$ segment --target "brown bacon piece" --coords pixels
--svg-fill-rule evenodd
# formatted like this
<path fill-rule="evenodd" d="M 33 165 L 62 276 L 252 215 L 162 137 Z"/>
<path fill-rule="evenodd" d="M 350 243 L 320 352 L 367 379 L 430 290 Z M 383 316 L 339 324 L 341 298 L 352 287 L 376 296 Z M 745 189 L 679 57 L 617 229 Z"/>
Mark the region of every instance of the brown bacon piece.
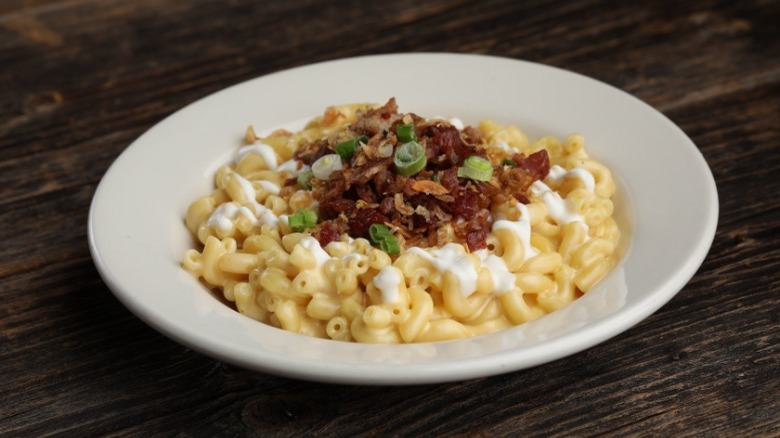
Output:
<path fill-rule="evenodd" d="M 395 98 L 391 98 L 386 104 L 378 108 L 369 110 L 358 119 L 355 123 L 351 125 L 351 129 L 357 133 L 367 135 L 371 137 L 384 131 L 388 131 L 394 122 L 402 117 L 397 112 L 397 106 Z"/>
<path fill-rule="evenodd" d="M 375 209 L 366 208 L 364 209 L 355 209 L 349 216 L 348 223 L 351 235 L 358 237 L 368 237 L 368 230 L 371 225 L 377 223 L 384 223 L 388 221 L 388 218 Z"/>
<path fill-rule="evenodd" d="M 545 178 L 549 172 L 550 168 L 549 156 L 547 151 L 543 149 L 533 153 L 524 160 L 522 167 L 526 169 L 531 173 L 535 180 L 540 180 Z"/>
<path fill-rule="evenodd" d="M 479 230 L 470 231 L 466 236 L 466 240 L 468 247 L 470 251 L 474 251 L 485 248 L 487 246 L 486 243 L 487 232 L 483 229 L 477 229 Z"/>
<path fill-rule="evenodd" d="M 327 221 L 320 224 L 318 228 L 313 233 L 313 235 L 318 241 L 322 247 L 326 246 L 330 243 L 334 241 L 338 241 L 340 238 L 340 233 L 338 227 L 333 221 Z"/>
<path fill-rule="evenodd" d="M 294 158 L 301 160 L 304 164 L 309 165 L 321 157 L 333 152 L 328 143 L 327 140 L 319 140 L 304 145 L 294 152 Z"/>

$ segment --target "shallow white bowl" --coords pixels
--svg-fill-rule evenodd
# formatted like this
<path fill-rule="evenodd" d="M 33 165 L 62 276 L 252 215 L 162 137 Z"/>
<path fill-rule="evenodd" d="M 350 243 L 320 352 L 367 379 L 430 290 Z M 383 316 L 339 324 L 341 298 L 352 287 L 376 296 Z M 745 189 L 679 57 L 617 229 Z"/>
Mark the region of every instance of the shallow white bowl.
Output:
<path fill-rule="evenodd" d="M 651 107 L 624 92 L 587 77 L 543 65 L 495 57 L 453 54 L 401 54 L 354 58 L 316 64 L 272 74 L 233 86 L 181 109 L 146 132 L 120 155 L 104 176 L 93 198 L 88 225 L 90 248 L 100 274 L 119 300 L 142 320 L 169 337 L 197 351 L 246 368 L 303 379 L 356 384 L 413 384 L 459 380 L 502 373 L 538 365 L 584 350 L 626 330 L 657 310 L 683 287 L 702 263 L 714 236 L 718 214 L 717 193 L 712 174 L 695 145 L 677 126 Z M 573 131 L 584 134 L 588 151 L 611 168 L 618 179 L 616 215 L 627 236 L 620 265 L 599 286 L 571 305 L 531 323 L 509 330 L 459 341 L 405 345 L 362 345 L 310 338 L 278 330 L 245 317 L 220 302 L 179 265 L 192 240 L 182 222 L 188 203 L 211 189 L 215 168 L 229 161 L 249 123 L 261 132 L 318 115 L 329 105 L 354 102 L 383 102 L 395 95 L 402 110 L 426 116 L 456 116 L 471 124 L 485 118 L 521 127 L 532 138 L 550 134 L 563 138 Z"/>

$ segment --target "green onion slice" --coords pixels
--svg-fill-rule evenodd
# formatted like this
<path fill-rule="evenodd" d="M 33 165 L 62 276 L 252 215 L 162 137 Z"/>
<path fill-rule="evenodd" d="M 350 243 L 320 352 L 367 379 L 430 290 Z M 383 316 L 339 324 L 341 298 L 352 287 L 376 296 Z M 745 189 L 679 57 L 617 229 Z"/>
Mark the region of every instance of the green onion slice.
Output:
<path fill-rule="evenodd" d="M 501 164 L 502 166 L 506 166 L 513 167 L 513 168 L 517 167 L 516 163 L 510 159 L 506 158 L 502 160 Z"/>
<path fill-rule="evenodd" d="M 311 168 L 313 176 L 321 180 L 328 180 L 333 172 L 337 171 L 342 169 L 342 161 L 340 155 L 336 154 L 328 154 L 320 158 L 313 163 Z"/>
<path fill-rule="evenodd" d="M 311 180 L 313 177 L 313 173 L 311 169 L 305 169 L 300 172 L 297 177 L 297 182 L 300 186 L 306 190 L 312 190 Z"/>
<path fill-rule="evenodd" d="M 392 234 L 383 240 L 379 242 L 380 248 L 385 252 L 389 254 L 396 254 L 400 252 L 400 247 L 396 238 Z"/>
<path fill-rule="evenodd" d="M 425 150 L 420 144 L 415 141 L 410 141 L 403 144 L 396 149 L 394 160 L 397 172 L 403 176 L 410 176 L 415 174 L 424 168 L 427 162 Z"/>
<path fill-rule="evenodd" d="M 296 232 L 302 232 L 310 228 L 314 227 L 317 223 L 317 217 L 316 213 L 312 210 L 307 209 L 303 208 L 304 209 L 299 209 L 296 213 L 288 217 L 288 223 L 291 228 Z"/>
<path fill-rule="evenodd" d="M 408 142 L 416 140 L 416 135 L 414 130 L 414 126 L 411 122 L 410 124 L 406 124 L 398 125 L 396 131 L 398 139 L 403 142 Z"/>
<path fill-rule="evenodd" d="M 343 161 L 348 161 L 352 156 L 356 150 L 359 143 L 365 143 L 368 141 L 368 137 L 366 135 L 362 135 L 362 136 L 349 140 L 340 143 L 335 146 L 336 153 L 340 156 Z"/>
<path fill-rule="evenodd" d="M 400 252 L 400 246 L 395 236 L 391 234 L 388 228 L 382 224 L 374 223 L 369 228 L 369 235 L 372 241 L 380 246 L 383 251 L 389 254 L 395 254 Z"/>
<path fill-rule="evenodd" d="M 374 223 L 369 228 L 369 235 L 372 241 L 376 243 L 387 236 L 391 236 L 392 235 L 389 231 L 388 227 L 382 224 Z"/>
<path fill-rule="evenodd" d="M 470 156 L 465 161 L 463 166 L 458 169 L 458 177 L 464 177 L 478 181 L 488 181 L 492 178 L 493 168 L 491 162 L 478 156 Z"/>

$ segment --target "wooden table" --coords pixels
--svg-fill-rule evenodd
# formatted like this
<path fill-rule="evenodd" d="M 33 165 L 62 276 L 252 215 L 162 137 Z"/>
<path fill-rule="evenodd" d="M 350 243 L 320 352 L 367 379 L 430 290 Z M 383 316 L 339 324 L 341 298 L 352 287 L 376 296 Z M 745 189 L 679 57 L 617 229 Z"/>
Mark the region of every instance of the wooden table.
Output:
<path fill-rule="evenodd" d="M 382 2 L 305 0 L 282 2 L 229 1 L 7 0 L 0 3 L 0 360 L 0 436 L 173 435 L 473 435 L 590 436 L 595 435 L 780 436 L 780 32 L 780 4 L 776 1 L 621 2 L 487 1 Z M 89 253 L 86 234 L 87 212 L 96 186 L 108 166 L 135 138 L 176 109 L 229 85 L 261 75 L 314 62 L 358 55 L 414 51 L 485 53 L 553 65 L 588 75 L 632 93 L 666 114 L 694 140 L 714 172 L 721 200 L 719 226 L 711 252 L 694 278 L 670 303 L 631 330 L 585 352 L 528 370 L 459 383 L 406 387 L 349 387 L 297 381 L 245 370 L 190 351 L 146 326 L 119 303 L 99 277 Z"/>

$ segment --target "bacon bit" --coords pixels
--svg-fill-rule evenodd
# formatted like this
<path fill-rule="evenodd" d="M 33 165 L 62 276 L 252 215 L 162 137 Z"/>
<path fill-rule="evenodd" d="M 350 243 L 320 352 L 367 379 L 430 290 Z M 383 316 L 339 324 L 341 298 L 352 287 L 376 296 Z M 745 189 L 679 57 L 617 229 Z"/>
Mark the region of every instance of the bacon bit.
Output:
<path fill-rule="evenodd" d="M 463 131 L 468 142 L 474 144 L 478 144 L 482 143 L 483 138 L 480 130 L 472 126 L 466 126 Z"/>
<path fill-rule="evenodd" d="M 411 187 L 414 191 L 428 194 L 433 195 L 441 195 L 448 194 L 449 190 L 440 184 L 436 182 L 428 180 L 415 180 Z"/>
<path fill-rule="evenodd" d="M 373 224 L 378 223 L 383 224 L 389 219 L 374 209 L 356 209 L 349 217 L 348 223 L 351 234 L 363 237 L 368 235 L 369 227 Z"/>
<path fill-rule="evenodd" d="M 357 181 L 360 183 L 365 183 L 372 179 L 378 173 L 386 168 L 384 162 L 379 164 L 371 167 L 361 173 Z"/>
<path fill-rule="evenodd" d="M 475 251 L 486 247 L 486 232 L 484 229 L 482 229 L 469 232 L 466 237 L 467 244 L 470 251 Z"/>
<path fill-rule="evenodd" d="M 394 198 L 390 197 L 385 197 L 380 204 L 379 209 L 381 213 L 389 216 L 393 213 L 394 209 Z"/>
<path fill-rule="evenodd" d="M 391 98 L 386 104 L 381 107 L 369 110 L 360 116 L 355 123 L 351 125 L 351 129 L 358 134 L 365 134 L 371 137 L 384 130 L 388 130 L 395 121 L 402 117 L 397 112 L 397 106 L 395 98 Z"/>
<path fill-rule="evenodd" d="M 532 153 L 525 161 L 524 165 L 533 175 L 537 179 L 544 179 L 549 172 L 550 167 L 549 156 L 546 150 L 542 149 L 542 150 Z"/>
<path fill-rule="evenodd" d="M 323 222 L 313 234 L 323 248 L 333 241 L 338 241 L 340 238 L 340 234 L 337 225 L 332 222 Z"/>
<path fill-rule="evenodd" d="M 397 192 L 394 196 L 394 201 L 396 210 L 405 216 L 410 216 L 414 213 L 414 209 L 404 203 L 403 198 L 403 194 Z"/>

